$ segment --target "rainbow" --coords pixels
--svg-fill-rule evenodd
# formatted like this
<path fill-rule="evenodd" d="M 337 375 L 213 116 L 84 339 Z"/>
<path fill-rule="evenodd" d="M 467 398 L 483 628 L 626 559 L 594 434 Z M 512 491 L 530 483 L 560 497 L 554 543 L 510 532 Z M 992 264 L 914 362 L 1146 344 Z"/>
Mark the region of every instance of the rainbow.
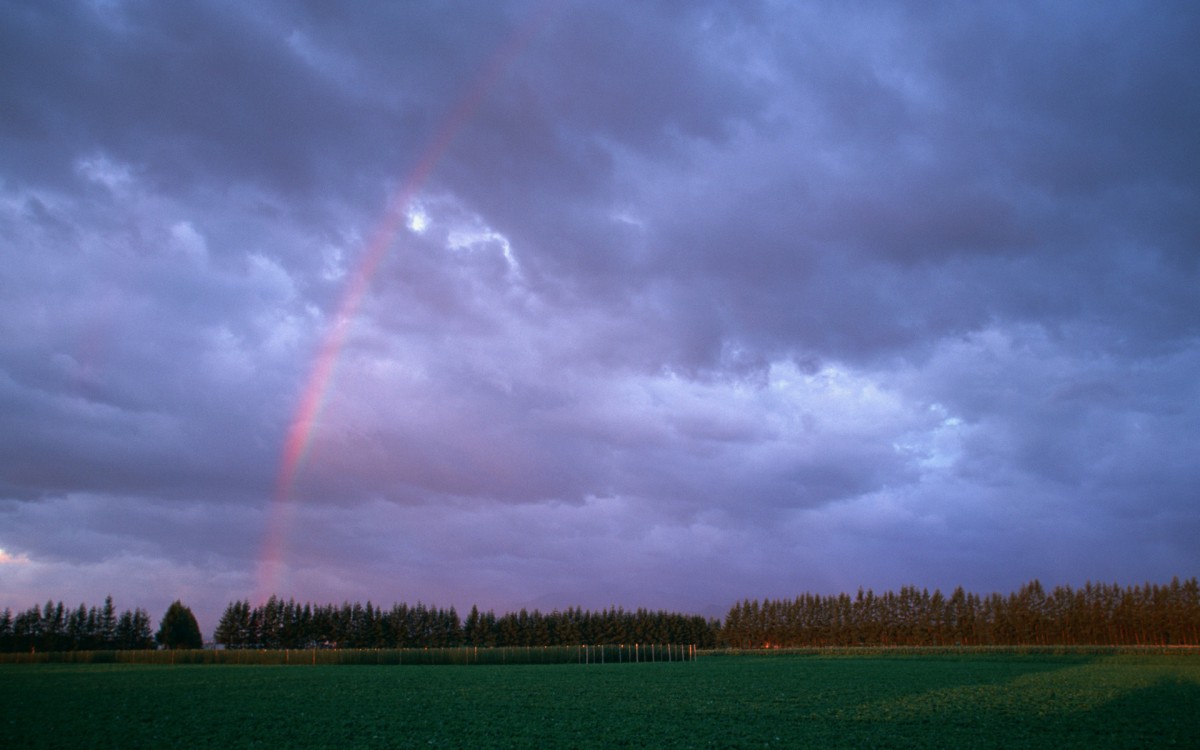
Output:
<path fill-rule="evenodd" d="M 405 223 L 411 205 L 460 130 L 473 116 L 489 91 L 546 22 L 551 7 L 548 2 L 499 49 L 444 119 L 413 169 L 403 181 L 365 247 L 360 261 L 349 277 L 335 315 L 318 351 L 286 435 L 274 491 L 268 512 L 264 540 L 258 562 L 256 602 L 264 602 L 281 584 L 292 512 L 292 495 L 350 328 L 375 274 Z"/>

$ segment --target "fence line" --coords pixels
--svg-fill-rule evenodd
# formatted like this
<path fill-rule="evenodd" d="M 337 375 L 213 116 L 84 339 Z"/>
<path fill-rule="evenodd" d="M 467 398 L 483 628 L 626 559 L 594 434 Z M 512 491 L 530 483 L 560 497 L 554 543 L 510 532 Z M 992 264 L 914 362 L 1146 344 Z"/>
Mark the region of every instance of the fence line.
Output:
<path fill-rule="evenodd" d="M 574 646 L 535 646 L 415 648 L 395 649 L 229 649 L 86 651 L 0 653 L 0 664 L 28 664 L 51 663 L 78 664 L 164 664 L 273 665 L 287 666 L 359 664 L 382 665 L 470 665 L 569 664 L 593 665 L 691 662 L 696 660 L 698 652 L 696 644 L 590 644 Z"/>

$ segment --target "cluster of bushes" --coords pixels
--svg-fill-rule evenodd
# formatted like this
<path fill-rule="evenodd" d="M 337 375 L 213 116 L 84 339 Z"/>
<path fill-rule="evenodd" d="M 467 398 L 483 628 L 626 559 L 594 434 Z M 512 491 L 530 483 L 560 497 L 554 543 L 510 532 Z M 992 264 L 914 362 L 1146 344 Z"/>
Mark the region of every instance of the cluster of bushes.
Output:
<path fill-rule="evenodd" d="M 465 620 L 460 620 L 457 610 L 399 603 L 387 610 L 371 604 L 316 605 L 271 597 L 265 604 L 255 607 L 247 601 L 232 602 L 224 611 L 213 640 L 230 648 L 297 648 L 328 647 L 359 648 L 441 648 L 461 646 L 563 646 L 606 643 L 685 643 L 707 648 L 716 645 L 719 623 L 697 616 L 645 610 L 628 611 L 618 608 L 595 612 L 575 608 L 547 613 L 523 609 L 497 617 L 493 611 L 481 612 L 474 606 Z"/>
<path fill-rule="evenodd" d="M 1168 585 L 1121 586 L 1089 583 L 1078 589 L 1060 585 L 1048 593 L 1036 579 L 1010 595 L 993 594 L 983 597 L 957 588 L 950 596 L 909 587 L 879 595 L 860 589 L 855 597 L 844 594 L 829 596 L 806 594 L 791 600 L 744 601 L 731 608 L 721 630 L 722 644 L 736 648 L 854 646 L 926 646 L 951 645 L 1013 646 L 1080 645 L 1200 645 L 1200 585 L 1195 577 L 1181 583 L 1177 577 Z"/>

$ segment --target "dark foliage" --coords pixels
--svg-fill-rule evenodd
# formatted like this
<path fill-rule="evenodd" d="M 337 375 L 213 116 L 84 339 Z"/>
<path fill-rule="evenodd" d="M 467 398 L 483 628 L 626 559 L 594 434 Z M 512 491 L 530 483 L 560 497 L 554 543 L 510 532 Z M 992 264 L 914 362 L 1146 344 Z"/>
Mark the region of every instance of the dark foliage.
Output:
<path fill-rule="evenodd" d="M 498 617 L 491 611 L 482 613 L 474 606 L 464 622 L 453 607 L 445 609 L 423 605 L 396 604 L 388 611 L 371 604 L 314 605 L 271 597 L 264 605 L 252 607 L 248 601 L 232 602 L 226 609 L 215 632 L 214 640 L 230 648 L 301 648 L 324 647 L 365 648 L 435 648 L 461 646 L 569 646 L 587 644 L 678 643 L 709 647 L 715 645 L 718 623 L 701 617 L 640 609 L 632 612 L 617 608 L 596 612 L 573 609 L 548 613 L 524 610 Z"/>
<path fill-rule="evenodd" d="M 1079 590 L 1064 585 L 1047 592 L 1036 579 L 1008 597 L 997 593 L 982 597 L 957 588 L 948 598 L 938 591 L 906 587 L 879 595 L 860 589 L 854 598 L 844 593 L 836 596 L 803 595 L 793 600 L 744 601 L 730 608 L 719 637 L 724 645 L 739 648 L 850 646 L 927 646 L 950 645 L 984 646 L 1037 645 L 1200 645 L 1200 588 L 1195 577 L 1181 583 L 1177 578 L 1167 585 L 1121 586 L 1089 583 Z"/>
<path fill-rule="evenodd" d="M 155 640 L 161 645 L 168 649 L 198 649 L 203 647 L 203 639 L 197 622 L 192 611 L 177 599 L 170 605 L 161 622 L 159 630 L 155 636 Z"/>
<path fill-rule="evenodd" d="M 694 644 L 699 647 L 769 648 L 863 646 L 1153 646 L 1200 645 L 1200 585 L 1195 577 L 1182 582 L 1177 578 L 1166 585 L 1121 586 L 1089 583 L 1078 590 L 1064 585 L 1047 592 L 1037 580 L 1006 596 L 998 593 L 982 596 L 957 588 L 949 596 L 910 586 L 878 595 L 869 590 L 831 596 L 805 594 L 792 600 L 746 600 L 731 607 L 724 623 L 698 616 L 640 609 L 522 611 L 500 615 L 474 607 L 463 621 L 453 608 L 398 604 L 387 610 L 371 604 L 316 605 L 273 597 L 257 607 L 244 600 L 229 603 L 214 634 L 214 641 L 229 648 L 326 648 L 391 649 L 471 646 L 526 647 L 650 643 Z M 0 611 L 0 652 L 146 649 L 154 647 L 148 614 L 140 609 L 116 613 L 110 596 L 102 608 L 80 606 L 73 611 L 53 602 L 18 613 Z M 190 610 L 177 601 L 169 608 L 159 632 L 159 641 L 174 647 L 200 648 L 202 637 Z"/>
<path fill-rule="evenodd" d="M 65 608 L 62 602 L 48 601 L 41 609 L 37 605 L 15 615 L 7 609 L 0 613 L 0 652 L 122 650 L 131 650 L 153 648 L 149 613 L 141 609 L 116 613 L 111 596 L 108 596 L 102 608 L 88 607 L 84 604 L 73 610 Z"/>

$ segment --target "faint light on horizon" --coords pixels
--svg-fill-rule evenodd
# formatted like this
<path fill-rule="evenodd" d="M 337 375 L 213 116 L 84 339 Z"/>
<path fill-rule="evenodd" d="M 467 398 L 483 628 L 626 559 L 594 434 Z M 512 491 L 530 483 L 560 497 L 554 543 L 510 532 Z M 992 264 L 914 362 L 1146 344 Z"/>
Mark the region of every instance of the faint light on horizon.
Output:
<path fill-rule="evenodd" d="M 0 548 L 0 565 L 21 565 L 28 564 L 32 561 L 24 554 L 12 555 L 2 548 Z"/>

